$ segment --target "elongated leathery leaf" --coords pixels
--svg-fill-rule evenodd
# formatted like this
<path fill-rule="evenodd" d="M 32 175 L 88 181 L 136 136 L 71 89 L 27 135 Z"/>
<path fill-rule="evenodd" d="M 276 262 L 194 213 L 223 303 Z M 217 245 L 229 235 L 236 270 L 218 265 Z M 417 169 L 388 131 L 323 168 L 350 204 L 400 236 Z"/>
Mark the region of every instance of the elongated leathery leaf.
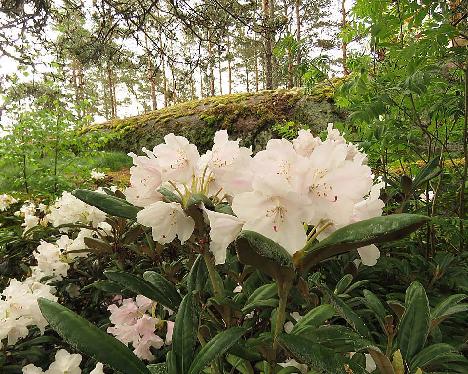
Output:
<path fill-rule="evenodd" d="M 160 274 L 153 271 L 147 271 L 143 274 L 143 278 L 161 292 L 173 305 L 178 306 L 181 301 L 181 297 L 176 288 L 173 284 Z"/>
<path fill-rule="evenodd" d="M 208 271 L 206 267 L 206 264 L 204 260 L 202 255 L 198 255 L 192 266 L 192 267 L 187 278 L 187 287 L 189 292 L 200 291 L 204 290 L 208 275 Z"/>
<path fill-rule="evenodd" d="M 244 313 L 248 312 L 256 307 L 262 305 L 266 305 L 262 302 L 268 301 L 266 302 L 276 302 L 270 306 L 275 306 L 278 304 L 277 299 L 277 294 L 278 294 L 276 281 L 272 283 L 269 283 L 262 286 L 257 289 L 250 295 L 245 304 L 242 310 Z"/>
<path fill-rule="evenodd" d="M 338 315 L 345 319 L 352 328 L 363 336 L 367 337 L 370 335 L 369 330 L 362 320 L 346 303 L 331 292 L 326 286 L 322 285 L 318 285 L 320 289 L 329 299 L 330 304 L 333 306 Z"/>
<path fill-rule="evenodd" d="M 292 357 L 299 362 L 307 364 L 312 369 L 323 371 L 330 374 L 343 374 L 345 366 L 348 362 L 342 355 L 336 353 L 332 350 L 301 336 L 289 334 L 281 334 L 278 339 L 279 344 L 292 355 Z"/>
<path fill-rule="evenodd" d="M 182 300 L 177 313 L 174 327 L 172 349 L 177 370 L 174 374 L 183 373 L 187 373 L 192 362 L 197 336 L 197 318 L 193 300 L 193 295 L 189 292 Z"/>
<path fill-rule="evenodd" d="M 451 315 L 456 313 L 468 311 L 468 304 L 458 304 L 463 300 L 468 297 L 466 294 L 455 294 L 448 297 L 437 304 L 433 309 L 431 313 L 432 323 L 433 328 L 444 319 Z"/>
<path fill-rule="evenodd" d="M 423 287 L 419 282 L 416 281 L 411 283 L 406 292 L 405 301 L 405 311 L 398 326 L 398 330 L 397 341 L 403 357 L 408 363 L 415 355 L 423 349 L 429 332 L 430 322 L 430 312 L 428 300 L 426 293 Z"/>
<path fill-rule="evenodd" d="M 305 255 L 297 257 L 296 264 L 301 270 L 305 272 L 322 261 L 331 257 L 371 244 L 380 243 L 399 239 L 417 229 L 429 220 L 429 217 L 404 213 L 372 218 L 357 222 L 339 229 L 323 240 L 316 244 L 311 243 L 306 246 L 305 250 Z"/>
<path fill-rule="evenodd" d="M 173 310 L 177 310 L 178 304 L 162 290 L 153 286 L 152 284 L 137 276 L 132 274 L 121 271 L 105 271 L 104 274 L 107 278 L 123 286 L 129 290 L 137 294 L 141 294 L 153 300 L 158 302 L 167 307 Z"/>
<path fill-rule="evenodd" d="M 433 363 L 441 364 L 441 363 L 453 361 L 467 361 L 464 357 L 458 353 L 456 351 L 451 345 L 443 343 L 438 343 L 429 346 L 425 348 L 413 357 L 409 364 L 411 369 L 414 370 L 418 368 L 418 367 L 423 368 Z"/>
<path fill-rule="evenodd" d="M 246 328 L 238 327 L 233 327 L 219 333 L 206 344 L 202 348 L 195 357 L 188 373 L 191 374 L 197 374 L 203 371 L 204 368 L 217 357 L 228 351 L 230 347 L 234 345 L 242 336 L 247 330 Z"/>
<path fill-rule="evenodd" d="M 93 191 L 82 189 L 77 189 L 72 192 L 73 195 L 82 201 L 97 208 L 106 213 L 113 216 L 135 220 L 138 212 L 142 209 L 133 205 L 129 203 L 125 200 L 117 197 Z"/>
<path fill-rule="evenodd" d="M 311 310 L 295 324 L 290 334 L 300 334 L 303 329 L 310 327 L 319 327 L 322 323 L 331 318 L 335 315 L 335 310 L 332 305 L 327 304 L 323 304 L 314 308 Z"/>
<path fill-rule="evenodd" d="M 54 330 L 68 343 L 80 351 L 107 365 L 117 371 L 124 373 L 149 374 L 149 370 L 145 366 L 125 345 L 110 335 L 93 325 L 85 319 L 63 306 L 55 302 L 46 299 L 40 298 L 38 302 L 41 312 Z"/>
<path fill-rule="evenodd" d="M 419 172 L 416 176 L 412 183 L 413 189 L 416 189 L 424 183 L 435 177 L 440 174 L 441 170 L 442 170 L 439 165 L 440 157 L 435 157 L 427 163 Z"/>
<path fill-rule="evenodd" d="M 251 265 L 269 275 L 277 280 L 282 279 L 292 279 L 294 275 L 294 267 L 291 256 L 282 246 L 270 239 L 256 232 L 246 230 L 241 232 L 236 241 L 236 247 L 239 259 L 243 263 L 247 265 Z"/>

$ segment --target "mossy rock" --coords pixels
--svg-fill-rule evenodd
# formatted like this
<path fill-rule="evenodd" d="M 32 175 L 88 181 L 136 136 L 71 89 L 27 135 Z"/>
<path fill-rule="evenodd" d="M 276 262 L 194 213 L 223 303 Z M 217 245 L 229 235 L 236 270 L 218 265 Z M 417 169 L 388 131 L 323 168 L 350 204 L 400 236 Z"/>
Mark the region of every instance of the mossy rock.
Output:
<path fill-rule="evenodd" d="M 232 138 L 241 138 L 243 145 L 252 146 L 254 151 L 263 148 L 268 140 L 279 136 L 274 131 L 274 126 L 285 121 L 290 121 L 307 126 L 315 133 L 322 131 L 329 122 L 343 121 L 346 116 L 344 112 L 337 109 L 333 102 L 333 88 L 326 84 L 321 84 L 306 93 L 303 89 L 261 91 L 253 93 L 242 93 L 218 96 L 189 101 L 147 113 L 142 115 L 120 119 L 114 119 L 102 124 L 92 125 L 83 131 L 103 131 L 107 133 L 111 132 L 111 139 L 105 148 L 116 150 L 138 152 L 143 147 L 150 149 L 162 142 L 165 135 L 172 132 L 177 135 L 182 135 L 198 146 L 202 153 L 212 147 L 214 133 L 220 129 L 226 129 Z"/>

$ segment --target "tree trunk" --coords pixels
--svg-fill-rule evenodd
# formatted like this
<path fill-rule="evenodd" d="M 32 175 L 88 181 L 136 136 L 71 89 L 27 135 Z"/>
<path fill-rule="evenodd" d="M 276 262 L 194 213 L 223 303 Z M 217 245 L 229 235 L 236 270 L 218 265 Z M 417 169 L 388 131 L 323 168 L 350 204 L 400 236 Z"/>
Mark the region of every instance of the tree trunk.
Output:
<path fill-rule="evenodd" d="M 264 30 L 264 41 L 265 63 L 265 81 L 266 89 L 270 90 L 273 89 L 273 45 L 274 33 L 273 29 L 272 22 L 274 11 L 274 7 L 273 0 L 263 0 Z"/>
<path fill-rule="evenodd" d="M 227 42 L 227 53 L 228 71 L 228 93 L 231 94 L 232 92 L 232 69 L 231 62 L 230 43 L 230 39 L 228 35 Z"/>
<path fill-rule="evenodd" d="M 219 94 L 221 95 L 223 94 L 222 89 L 222 75 L 221 60 L 221 56 L 219 53 L 218 58 L 218 66 L 219 84 Z"/>
<path fill-rule="evenodd" d="M 258 50 L 256 41 L 256 37 L 254 40 L 255 43 L 254 44 L 255 62 L 254 66 L 255 78 L 255 89 L 257 93 L 259 90 L 259 76 L 258 57 Z"/>
<path fill-rule="evenodd" d="M 249 72 L 248 63 L 246 59 L 245 63 L 245 67 L 246 81 L 246 91 L 249 92 L 250 92 L 249 76 Z"/>
<path fill-rule="evenodd" d="M 213 63 L 212 44 L 210 38 L 210 34 L 208 31 L 208 50 L 209 76 L 210 92 L 210 96 L 215 96 L 215 83 L 214 72 Z"/>
<path fill-rule="evenodd" d="M 113 74 L 111 66 L 109 62 L 107 64 L 107 75 L 108 85 L 109 95 L 110 113 L 110 117 L 112 118 L 116 118 L 117 114 L 115 91 L 115 87 L 113 78 Z"/>
<path fill-rule="evenodd" d="M 300 14 L 301 0 L 295 0 L 295 5 L 296 27 L 296 41 L 298 45 L 296 57 L 296 65 L 299 70 L 299 68 L 302 62 L 302 57 L 300 44 L 301 42 L 301 24 L 302 22 Z M 299 74 L 297 74 L 296 82 L 296 86 L 300 86 L 302 82 L 301 83 L 301 78 Z"/>
<path fill-rule="evenodd" d="M 349 71 L 347 67 L 347 43 L 343 41 L 341 47 L 342 51 L 342 63 L 343 71 L 344 75 L 348 75 Z M 345 0 L 341 0 L 341 12 L 342 18 L 341 27 L 343 30 L 346 26 L 346 14 L 347 16 L 345 5 Z"/>
<path fill-rule="evenodd" d="M 202 98 L 206 96 L 204 96 L 203 77 L 203 72 L 201 66 L 199 67 L 200 79 L 200 97 Z"/>

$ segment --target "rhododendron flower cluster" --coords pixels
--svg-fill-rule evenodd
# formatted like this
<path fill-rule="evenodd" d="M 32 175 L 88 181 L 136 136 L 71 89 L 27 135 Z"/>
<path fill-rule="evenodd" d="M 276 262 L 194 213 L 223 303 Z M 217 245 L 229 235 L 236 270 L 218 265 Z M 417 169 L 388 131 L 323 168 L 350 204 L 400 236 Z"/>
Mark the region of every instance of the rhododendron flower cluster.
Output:
<path fill-rule="evenodd" d="M 56 301 L 55 290 L 49 283 L 62 280 L 66 276 L 72 261 L 78 257 L 88 256 L 84 239 L 88 237 L 96 237 L 97 234 L 108 235 L 112 228 L 107 222 L 101 221 L 105 219 L 105 214 L 75 198 L 70 193 L 64 193 L 60 199 L 61 203 L 53 207 L 50 214 L 58 216 L 66 210 L 65 206 L 72 205 L 72 201 L 79 202 L 80 214 L 76 208 L 70 216 L 73 222 L 62 222 L 66 223 L 74 223 L 76 218 L 93 217 L 96 226 L 94 230 L 83 228 L 79 231 L 77 237 L 73 239 L 67 235 L 63 235 L 54 243 L 42 241 L 32 254 L 38 264 L 31 266 L 31 276 L 21 282 L 16 279 L 11 279 L 9 284 L 0 295 L 0 348 L 5 338 L 8 345 L 14 345 L 18 340 L 27 336 L 29 332 L 28 327 L 37 326 L 42 334 L 48 323 L 41 314 L 37 301 L 40 297 Z M 27 217 L 34 217 L 48 223 L 47 215 L 48 207 L 43 204 L 36 204 L 32 202 L 28 202 L 21 207 L 17 215 L 25 216 L 25 222 L 33 221 Z M 30 373 L 43 372 L 32 368 Z M 46 373 L 57 373 L 49 369 Z M 70 203 L 63 204 L 64 200 Z"/>
<path fill-rule="evenodd" d="M 155 303 L 151 300 L 142 295 L 138 295 L 135 299 L 126 299 L 122 300 L 121 305 L 112 304 L 107 308 L 111 313 L 110 320 L 113 325 L 107 329 L 107 332 L 113 335 L 124 344 L 132 344 L 135 355 L 143 359 L 150 360 L 155 359 L 150 350 L 151 346 L 159 350 L 164 344 L 171 344 L 174 322 L 170 321 L 164 321 L 154 316 Z M 166 324 L 166 335 L 164 340 L 154 332 L 162 329 Z"/>
<path fill-rule="evenodd" d="M 0 212 L 5 211 L 12 205 L 18 202 L 19 201 L 10 195 L 6 194 L 0 194 Z"/>
<path fill-rule="evenodd" d="M 15 212 L 15 216 L 23 217 L 24 221 L 22 225 L 24 228 L 24 232 L 26 232 L 34 227 L 38 225 L 47 226 L 49 222 L 47 215 L 48 211 L 48 206 L 42 203 L 38 204 L 31 202 L 27 201 L 21 206 L 20 210 Z"/>
<path fill-rule="evenodd" d="M 60 225 L 76 223 L 90 224 L 94 227 L 96 227 L 105 220 L 106 214 L 98 209 L 81 201 L 68 192 L 63 192 L 62 196 L 50 207 L 51 211 L 47 217 L 54 227 L 60 226 Z"/>
<path fill-rule="evenodd" d="M 52 362 L 47 370 L 43 372 L 43 369 L 32 364 L 27 365 L 22 368 L 22 374 L 81 374 L 82 372 L 79 366 L 82 360 L 82 356 L 79 354 L 70 354 L 67 350 L 61 349 L 56 352 L 54 362 Z M 98 363 L 94 369 L 89 374 L 104 374 L 103 367 L 102 363 Z"/>
<path fill-rule="evenodd" d="M 48 323 L 42 315 L 36 300 L 40 297 L 55 301 L 58 299 L 52 294 L 56 291 L 53 287 L 39 282 L 31 277 L 21 282 L 15 279 L 11 279 L 9 284 L 3 291 L 0 296 L 0 348 L 2 345 L 2 340 L 7 338 L 7 345 L 14 345 L 18 340 L 28 335 L 28 327 L 35 325 L 43 332 Z"/>
<path fill-rule="evenodd" d="M 228 246 L 242 230 L 253 230 L 279 243 L 292 255 L 303 248 L 311 240 L 321 240 L 340 227 L 365 219 L 381 215 L 383 203 L 379 198 L 382 183 L 374 184 L 371 169 L 366 164 L 367 157 L 354 145 L 348 143 L 330 123 L 327 138 L 323 140 L 302 129 L 295 140 L 271 139 L 265 149 L 252 156 L 252 150 L 239 146 L 239 141 L 229 140 L 226 130 L 216 131 L 213 149 L 200 156 L 196 147 L 183 137 L 170 134 L 165 137 L 165 143 L 157 145 L 152 151 L 144 149 L 145 157 L 132 154 L 134 165 L 131 169 L 131 185 L 125 192 L 128 201 L 143 208 L 138 214 L 137 219 L 142 225 L 151 227 L 154 240 L 162 244 L 169 243 L 177 237 L 182 244 L 191 238 L 196 224 L 192 216 L 186 213 L 190 198 L 195 194 L 203 194 L 213 202 L 229 204 L 234 214 L 222 213 L 200 203 L 198 208 L 203 209 L 206 221 L 210 228 L 210 248 L 217 264 L 224 263 Z M 358 250 L 364 265 L 374 265 L 379 257 L 379 250 L 372 244 Z M 161 188 L 171 191 L 178 196 L 179 202 L 164 200 Z"/>

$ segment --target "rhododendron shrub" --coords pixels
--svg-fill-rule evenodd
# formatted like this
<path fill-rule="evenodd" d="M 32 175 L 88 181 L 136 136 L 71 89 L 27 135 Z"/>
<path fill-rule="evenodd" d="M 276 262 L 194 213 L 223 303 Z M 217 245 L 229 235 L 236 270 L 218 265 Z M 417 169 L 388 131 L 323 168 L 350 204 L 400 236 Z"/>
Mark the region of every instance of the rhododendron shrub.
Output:
<path fill-rule="evenodd" d="M 32 255 L 34 263 L 30 268 L 30 277 L 21 286 L 13 279 L 8 289 L 38 284 L 29 299 L 29 313 L 3 313 L 6 323 L 0 336 L 12 344 L 25 337 L 31 325 L 55 330 L 66 342 L 97 362 L 95 374 L 106 368 L 125 373 L 224 373 L 243 367 L 245 372 L 299 372 L 363 373 L 388 368 L 388 359 L 362 320 L 338 295 L 351 284 L 346 277 L 334 291 L 328 288 L 317 270 L 337 255 L 348 254 L 356 270 L 377 264 L 380 254 L 376 244 L 400 238 L 428 221 L 424 216 L 405 214 L 382 216 L 384 204 L 379 198 L 383 183 L 375 182 L 365 154 L 330 126 L 324 140 L 303 129 L 295 140 L 271 139 L 264 150 L 255 154 L 237 140 L 231 140 L 225 130 L 216 132 L 212 149 L 203 154 L 184 137 L 170 134 L 151 150 L 143 149 L 141 156 L 130 152 L 134 164 L 130 171 L 130 185 L 122 192 L 108 189 L 67 191 L 40 216 L 44 225 L 57 230 L 54 239 L 40 242 Z M 73 273 L 87 274 L 79 265 L 90 257 L 97 279 L 83 288 L 85 292 L 91 288 L 100 290 L 101 324 L 92 323 L 73 312 L 73 303 L 56 303 L 67 299 L 53 289 Z M 24 373 L 54 372 L 68 352 L 59 350 L 47 371 L 32 364 L 23 366 Z M 69 372 L 80 372 L 81 355 L 68 358 Z M 13 308 L 8 291 L 3 300 L 4 309 Z M 341 334 L 354 344 L 337 344 Z M 402 348 L 404 360 L 410 360 L 408 351 Z"/>

